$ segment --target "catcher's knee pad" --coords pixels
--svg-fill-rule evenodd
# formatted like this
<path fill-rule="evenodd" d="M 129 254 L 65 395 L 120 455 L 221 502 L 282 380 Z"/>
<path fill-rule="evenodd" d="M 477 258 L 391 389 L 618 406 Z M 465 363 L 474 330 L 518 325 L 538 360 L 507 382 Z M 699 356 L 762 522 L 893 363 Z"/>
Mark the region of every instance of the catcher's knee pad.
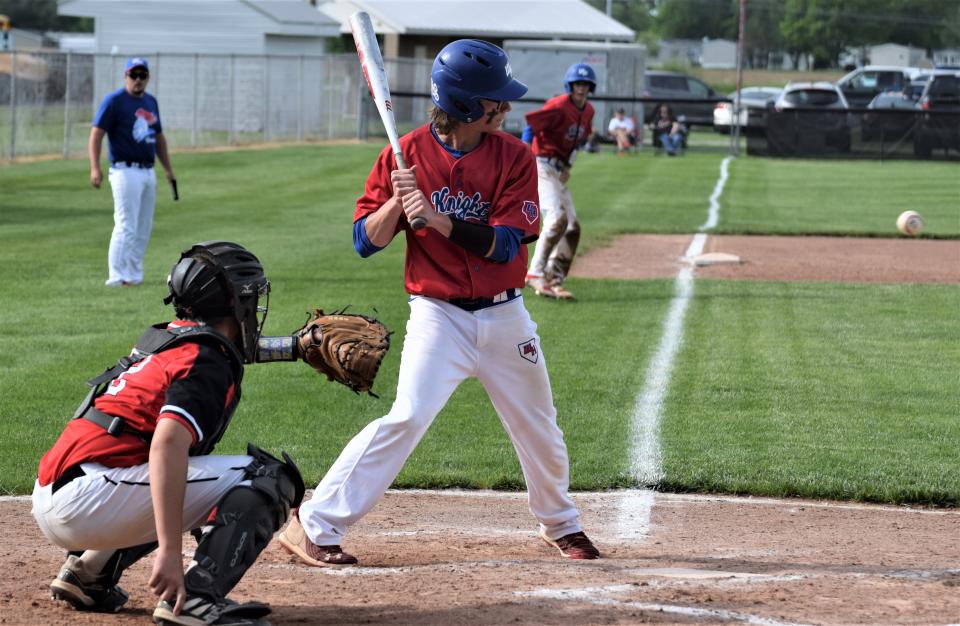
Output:
<path fill-rule="evenodd" d="M 194 560 L 185 576 L 185 585 L 189 593 L 201 594 L 216 599 L 223 599 L 236 584 L 288 518 L 291 508 L 300 505 L 305 490 L 302 478 L 297 468 L 285 453 L 282 461 L 250 444 L 247 452 L 254 460 L 244 469 L 249 483 L 237 485 L 226 492 L 212 512 L 195 553 Z"/>

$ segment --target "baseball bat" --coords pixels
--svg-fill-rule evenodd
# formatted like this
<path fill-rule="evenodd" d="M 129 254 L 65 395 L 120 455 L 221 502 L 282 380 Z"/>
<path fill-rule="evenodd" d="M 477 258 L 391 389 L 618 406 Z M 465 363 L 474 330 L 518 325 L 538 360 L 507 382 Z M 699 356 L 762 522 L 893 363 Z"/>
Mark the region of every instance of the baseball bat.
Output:
<path fill-rule="evenodd" d="M 355 44 L 365 79 L 382 121 L 399 168 L 407 170 L 400 146 L 396 124 L 392 108 L 392 102 L 383 60 L 370 16 L 366 12 L 360 11 L 351 15 L 349 20 Z M 412 219 L 410 225 L 413 230 L 421 230 L 426 224 L 426 220 L 420 216 Z"/>
<path fill-rule="evenodd" d="M 170 183 L 172 194 L 173 200 L 175 201 L 179 200 L 179 197 L 177 181 L 176 179 L 170 179 Z"/>

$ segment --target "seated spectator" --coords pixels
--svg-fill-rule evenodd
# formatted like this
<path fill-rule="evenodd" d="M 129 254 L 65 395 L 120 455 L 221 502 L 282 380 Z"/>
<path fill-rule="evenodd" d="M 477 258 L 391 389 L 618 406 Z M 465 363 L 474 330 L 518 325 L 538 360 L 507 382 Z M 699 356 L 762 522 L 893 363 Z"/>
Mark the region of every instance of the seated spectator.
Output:
<path fill-rule="evenodd" d="M 608 127 L 608 132 L 616 141 L 619 156 L 623 156 L 633 145 L 635 137 L 635 126 L 633 120 L 625 116 L 625 108 L 618 108 L 614 116 L 610 121 Z"/>
<path fill-rule="evenodd" d="M 669 105 L 661 103 L 651 124 L 654 137 L 654 145 L 659 144 L 671 156 L 678 154 L 685 144 L 686 134 L 686 125 L 682 123 L 675 117 Z"/>

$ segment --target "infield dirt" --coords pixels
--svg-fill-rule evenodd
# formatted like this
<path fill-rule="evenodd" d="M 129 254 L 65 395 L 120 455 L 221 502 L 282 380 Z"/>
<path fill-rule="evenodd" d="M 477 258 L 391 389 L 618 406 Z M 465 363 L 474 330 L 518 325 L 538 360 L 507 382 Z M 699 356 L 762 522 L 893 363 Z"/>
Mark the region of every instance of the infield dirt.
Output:
<path fill-rule="evenodd" d="M 586 529 L 605 557 L 593 562 L 569 562 L 536 537 L 535 523 L 520 493 L 391 491 L 349 534 L 343 547 L 361 560 L 357 568 L 307 568 L 273 541 L 233 593 L 237 600 L 255 599 L 271 603 L 273 624 L 421 624 L 426 626 L 524 624 L 552 625 L 749 623 L 754 624 L 960 624 L 960 511 L 798 500 L 669 494 L 641 491 L 574 494 Z M 710 237 L 706 250 L 735 253 L 746 261 L 739 265 L 696 268 L 698 278 L 960 283 L 960 241 L 815 238 Z M 153 559 L 146 559 L 129 570 L 122 583 L 132 596 L 125 610 L 114 616 L 83 614 L 49 600 L 48 586 L 65 556 L 39 533 L 26 498 L 0 498 L 0 523 L 6 530 L 0 553 L 0 624 L 148 624 L 155 600 L 145 586 Z M 578 259 L 574 275 L 619 278 L 665 278 L 675 276 L 690 237 L 636 235 Z M 185 560 L 194 543 L 186 539 Z"/>

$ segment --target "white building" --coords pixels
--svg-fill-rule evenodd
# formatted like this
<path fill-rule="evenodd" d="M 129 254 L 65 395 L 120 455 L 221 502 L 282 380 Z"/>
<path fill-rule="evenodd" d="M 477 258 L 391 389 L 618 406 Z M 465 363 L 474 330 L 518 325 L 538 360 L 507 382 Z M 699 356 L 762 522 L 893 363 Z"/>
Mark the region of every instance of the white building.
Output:
<path fill-rule="evenodd" d="M 319 5 L 320 11 L 341 23 L 340 33 L 350 34 L 348 17 L 359 9 L 370 14 L 377 34 L 382 35 L 384 56 L 432 59 L 448 42 L 461 38 L 480 38 L 499 45 L 506 39 L 537 39 L 599 41 L 631 43 L 635 40 L 635 32 L 581 0 L 333 0 Z"/>
<path fill-rule="evenodd" d="M 723 39 L 712 39 L 704 38 L 702 42 L 701 50 L 699 58 L 699 63 L 701 67 L 709 69 L 731 69 L 736 68 L 737 52 L 737 42 Z"/>
<path fill-rule="evenodd" d="M 868 51 L 869 64 L 899 67 L 931 67 L 932 64 L 924 49 L 890 43 L 871 46 Z"/>
<path fill-rule="evenodd" d="M 935 50 L 933 53 L 933 63 L 936 65 L 946 65 L 955 66 L 960 65 L 960 48 L 954 48 L 950 49 L 945 49 Z"/>
<path fill-rule="evenodd" d="M 114 0 L 60 0 L 58 11 L 61 15 L 94 18 L 95 52 L 125 56 L 164 53 L 304 55 L 323 54 L 326 48 L 326 38 L 340 36 L 340 25 L 303 0 L 140 0 L 134 2 L 122 2 Z"/>

